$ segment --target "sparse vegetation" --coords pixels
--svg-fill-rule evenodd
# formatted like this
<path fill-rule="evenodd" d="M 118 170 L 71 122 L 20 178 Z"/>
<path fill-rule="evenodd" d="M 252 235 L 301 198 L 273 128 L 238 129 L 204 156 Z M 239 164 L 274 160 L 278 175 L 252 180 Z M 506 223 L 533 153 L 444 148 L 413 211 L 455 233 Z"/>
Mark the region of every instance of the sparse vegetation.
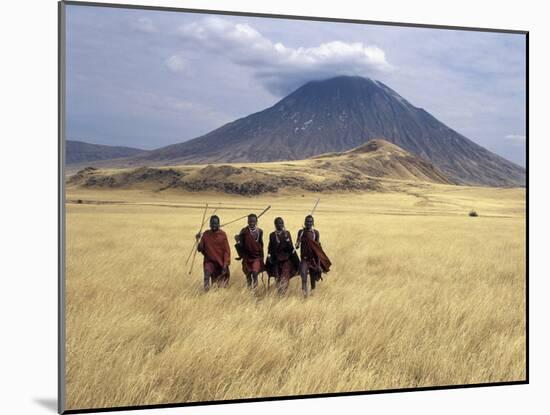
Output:
<path fill-rule="evenodd" d="M 295 191 L 318 192 L 375 191 L 384 190 L 380 182 L 381 178 L 396 180 L 418 180 L 426 182 L 451 184 L 455 183 L 426 161 L 382 139 L 378 139 L 346 152 L 321 155 L 310 159 L 268 163 L 228 164 L 161 167 L 142 167 L 126 169 L 97 169 L 87 168 L 79 171 L 68 179 L 68 185 L 99 189 L 145 188 L 158 191 L 177 189 L 192 192 L 210 191 L 247 196 L 276 193 L 288 188 Z M 392 188 L 392 183 L 387 181 L 386 188 Z"/>
<path fill-rule="evenodd" d="M 202 203 L 223 204 L 218 213 L 225 220 L 272 205 L 269 217 L 262 219 L 259 225 L 270 232 L 274 215 L 282 215 L 294 236 L 317 194 L 289 193 L 251 198 L 229 195 L 175 191 L 155 192 L 69 188 L 68 200 L 125 201 L 120 204 L 67 204 L 67 392 L 69 409 L 183 402 L 269 396 L 506 381 L 525 379 L 525 189 L 494 189 L 403 183 L 401 192 L 323 195 L 315 218 L 325 248 L 334 265 L 313 297 L 303 300 L 297 279 L 292 280 L 287 298 L 281 298 L 260 286 L 257 297 L 247 291 L 237 261 L 232 263 L 230 288 L 201 293 L 200 265 L 190 277 L 183 265 L 202 215 Z M 484 221 L 471 221 L 464 214 L 473 200 L 484 213 Z M 225 230 L 230 237 L 243 224 L 237 223 Z"/>
<path fill-rule="evenodd" d="M 471 210 L 469 213 L 469 216 L 472 217 L 477 217 L 478 215 L 478 214 L 475 210 Z"/>

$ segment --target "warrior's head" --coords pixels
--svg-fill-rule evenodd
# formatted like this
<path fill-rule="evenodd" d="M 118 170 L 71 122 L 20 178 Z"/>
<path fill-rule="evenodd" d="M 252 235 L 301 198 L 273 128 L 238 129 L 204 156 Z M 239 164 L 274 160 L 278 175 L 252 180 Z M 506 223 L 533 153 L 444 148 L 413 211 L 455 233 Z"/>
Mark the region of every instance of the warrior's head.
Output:
<path fill-rule="evenodd" d="M 313 228 L 314 224 L 314 219 L 312 215 L 308 215 L 305 217 L 304 226 L 305 228 L 309 230 Z"/>
<path fill-rule="evenodd" d="M 275 217 L 274 224 L 277 231 L 281 231 L 284 230 L 284 221 L 281 217 L 277 217 L 276 219 Z"/>
<path fill-rule="evenodd" d="M 253 213 L 252 213 L 248 215 L 248 226 L 252 229 L 254 229 L 256 227 L 257 223 L 257 215 Z"/>
<path fill-rule="evenodd" d="M 216 215 L 212 215 L 210 218 L 209 225 L 210 223 L 210 229 L 214 232 L 218 231 L 220 226 L 220 221 L 218 216 Z"/>

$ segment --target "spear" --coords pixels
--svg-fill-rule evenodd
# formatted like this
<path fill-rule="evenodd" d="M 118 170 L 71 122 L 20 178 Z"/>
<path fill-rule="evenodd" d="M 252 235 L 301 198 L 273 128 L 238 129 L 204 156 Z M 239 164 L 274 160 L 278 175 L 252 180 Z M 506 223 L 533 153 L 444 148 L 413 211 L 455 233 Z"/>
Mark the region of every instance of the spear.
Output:
<path fill-rule="evenodd" d="M 258 219 L 268 211 L 271 207 L 271 205 L 268 205 L 258 216 L 257 214 L 257 219 Z M 262 284 L 264 287 L 265 290 L 264 273 L 262 270 L 261 277 Z M 268 285 L 269 283 L 269 276 L 268 278 Z"/>
<path fill-rule="evenodd" d="M 203 217 L 202 219 L 200 228 L 198 233 L 200 234 L 202 232 L 206 216 L 206 214 L 208 207 L 208 203 L 206 203 L 205 209 L 203 213 Z M 191 266 L 188 274 L 191 275 L 197 250 L 195 248 L 193 254 L 192 259 Z M 196 244 L 198 242 L 195 242 L 195 246 Z"/>
<path fill-rule="evenodd" d="M 248 215 L 244 215 L 246 216 L 243 216 L 229 222 L 225 223 L 221 225 L 220 224 L 220 228 L 236 222 L 243 219 L 248 217 Z"/>
<path fill-rule="evenodd" d="M 320 199 L 321 198 L 318 198 L 310 214 L 312 216 L 313 216 L 316 209 L 319 203 Z"/>
<path fill-rule="evenodd" d="M 191 250 L 185 263 L 185 265 L 187 265 L 198 243 L 199 242 L 195 239 Z M 203 215 L 203 220 L 201 224 L 201 229 L 202 229 L 206 221 L 206 219 Z M 213 211 L 211 215 L 214 215 L 217 211 L 219 208 L 219 206 L 213 210 Z"/>
<path fill-rule="evenodd" d="M 248 217 L 248 215 L 245 215 L 229 222 L 220 225 L 220 228 L 236 222 L 240 220 L 244 219 Z M 271 205 L 268 205 L 261 213 L 257 215 L 258 220 L 263 214 L 265 214 L 271 207 Z"/>
<path fill-rule="evenodd" d="M 310 214 L 310 216 L 314 217 L 313 216 L 315 211 L 319 203 L 320 199 L 319 197 L 316 201 L 314 206 Z M 300 240 L 297 240 L 295 246 L 295 250 L 299 248 L 300 246 Z"/>
<path fill-rule="evenodd" d="M 268 211 L 271 207 L 271 205 L 269 205 L 258 215 L 257 216 L 258 219 Z"/>

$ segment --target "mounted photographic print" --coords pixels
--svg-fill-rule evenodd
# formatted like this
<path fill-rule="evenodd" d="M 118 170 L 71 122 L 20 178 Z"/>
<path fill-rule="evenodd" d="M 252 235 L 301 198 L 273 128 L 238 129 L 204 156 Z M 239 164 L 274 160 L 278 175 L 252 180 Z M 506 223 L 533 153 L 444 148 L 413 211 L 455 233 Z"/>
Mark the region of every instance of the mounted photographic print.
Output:
<path fill-rule="evenodd" d="M 112 410 L 527 383 L 527 106 L 528 32 L 305 17 L 72 2 L 60 2 L 60 91 L 60 333 L 59 412 Z"/>

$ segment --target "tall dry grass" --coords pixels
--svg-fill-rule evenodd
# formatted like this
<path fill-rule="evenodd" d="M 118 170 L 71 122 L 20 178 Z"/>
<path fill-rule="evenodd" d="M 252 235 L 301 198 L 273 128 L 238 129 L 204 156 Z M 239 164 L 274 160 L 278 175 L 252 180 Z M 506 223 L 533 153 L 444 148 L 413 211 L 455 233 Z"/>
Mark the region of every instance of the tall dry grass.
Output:
<path fill-rule="evenodd" d="M 74 192 L 75 197 L 122 200 L 140 203 L 146 200 L 153 205 L 67 205 L 67 407 L 71 409 L 213 400 L 520 380 L 525 379 L 525 226 L 523 192 L 444 187 L 427 189 L 425 195 L 324 195 L 316 219 L 325 249 L 333 261 L 333 268 L 312 298 L 302 299 L 298 278 L 292 280 L 288 295 L 282 298 L 260 286 L 256 296 L 247 290 L 237 262 L 232 263 L 231 287 L 202 294 L 200 261 L 190 277 L 183 266 L 202 215 L 200 204 L 205 200 L 224 202 L 219 213 L 224 221 L 271 203 L 273 207 L 260 226 L 271 232 L 273 216 L 283 215 L 294 236 L 314 196 L 291 195 L 254 199 L 176 194 L 161 197 L 144 193 Z M 226 228 L 230 238 L 244 223 Z M 481 217 L 471 218 L 466 213 L 474 206 Z M 180 203 L 183 207 L 154 206 L 161 201 L 163 205 Z"/>

